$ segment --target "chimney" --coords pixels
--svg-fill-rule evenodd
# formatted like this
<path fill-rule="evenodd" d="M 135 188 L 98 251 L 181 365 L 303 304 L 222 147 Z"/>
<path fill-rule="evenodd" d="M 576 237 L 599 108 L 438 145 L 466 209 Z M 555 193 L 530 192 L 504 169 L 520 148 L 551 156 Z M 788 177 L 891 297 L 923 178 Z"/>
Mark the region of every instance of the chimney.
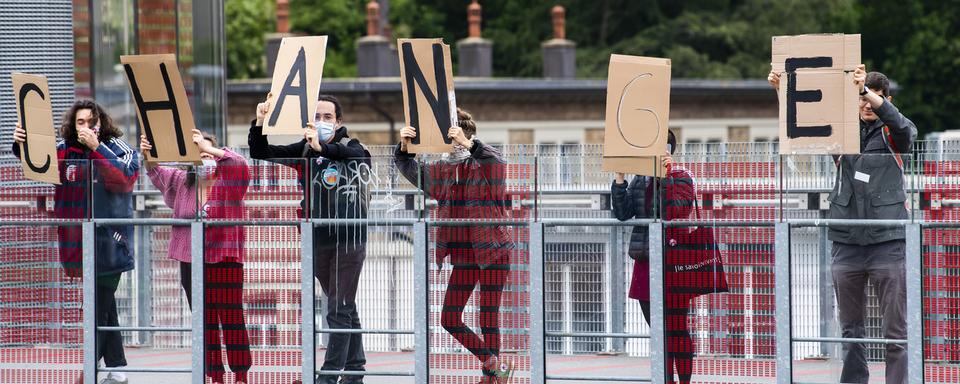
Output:
<path fill-rule="evenodd" d="M 290 37 L 300 35 L 298 34 L 290 33 L 289 20 L 289 0 L 276 0 L 276 21 L 277 25 L 276 32 L 272 33 L 267 33 L 265 37 L 266 78 L 272 78 L 275 64 L 281 42 L 284 37 Z"/>
<path fill-rule="evenodd" d="M 550 79 L 571 79 L 575 77 L 576 67 L 575 58 L 576 52 L 576 44 L 572 41 L 565 39 L 565 8 L 559 5 L 555 5 L 551 10 L 551 14 L 553 27 L 553 38 L 542 43 L 543 77 Z"/>
<path fill-rule="evenodd" d="M 399 59 L 396 51 L 391 45 L 389 39 L 380 33 L 385 30 L 381 27 L 381 5 L 375 0 L 370 0 L 366 6 L 366 18 L 367 22 L 366 31 L 367 35 L 359 39 L 356 44 L 357 56 L 357 77 L 376 77 L 399 76 Z"/>
<path fill-rule="evenodd" d="M 482 9 L 477 0 L 473 0 L 467 9 L 468 19 L 468 38 L 458 41 L 457 46 L 459 57 L 458 76 L 479 77 L 488 77 L 492 76 L 492 42 L 481 37 L 481 29 Z"/>

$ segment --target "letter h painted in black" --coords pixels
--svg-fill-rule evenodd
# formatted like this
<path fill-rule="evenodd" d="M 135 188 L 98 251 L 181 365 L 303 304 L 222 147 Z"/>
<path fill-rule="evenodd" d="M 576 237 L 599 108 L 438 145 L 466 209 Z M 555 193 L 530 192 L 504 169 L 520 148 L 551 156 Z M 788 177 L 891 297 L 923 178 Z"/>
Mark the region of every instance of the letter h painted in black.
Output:
<path fill-rule="evenodd" d="M 419 124 L 419 116 L 417 103 L 415 83 L 420 89 L 430 106 L 441 132 L 441 136 L 447 145 L 453 140 L 447 137 L 451 125 L 450 108 L 447 102 L 449 98 L 446 81 L 446 72 L 442 45 L 436 43 L 432 45 L 434 71 L 437 88 L 436 96 L 431 92 L 426 79 L 416 60 L 411 43 L 405 41 L 402 45 L 402 50 L 404 66 L 404 76 L 408 93 L 408 108 L 411 124 Z M 417 127 L 417 134 L 410 142 L 414 144 L 420 144 L 420 127 Z"/>
<path fill-rule="evenodd" d="M 130 64 L 125 64 L 124 66 L 139 113 L 144 131 L 144 134 L 152 145 L 155 143 L 147 112 L 158 110 L 169 110 L 173 115 L 173 120 L 177 143 L 180 156 L 187 156 L 187 151 L 185 139 L 183 135 L 177 103 L 165 63 L 160 63 L 159 66 L 164 86 L 166 90 L 168 99 L 163 101 L 155 101 L 145 102 L 143 98 L 135 78 L 134 72 Z M 158 157 L 157 150 L 155 144 L 150 151 L 150 155 L 155 158 Z"/>
<path fill-rule="evenodd" d="M 822 90 L 813 90 L 797 91 L 796 78 L 796 70 L 800 68 L 816 68 L 831 67 L 833 63 L 832 57 L 811 57 L 809 58 L 788 58 L 785 62 L 785 68 L 787 76 L 786 107 L 786 133 L 789 138 L 808 137 L 829 137 L 832 133 L 832 126 L 830 125 L 797 127 L 797 103 L 803 102 L 808 103 L 822 101 Z"/>

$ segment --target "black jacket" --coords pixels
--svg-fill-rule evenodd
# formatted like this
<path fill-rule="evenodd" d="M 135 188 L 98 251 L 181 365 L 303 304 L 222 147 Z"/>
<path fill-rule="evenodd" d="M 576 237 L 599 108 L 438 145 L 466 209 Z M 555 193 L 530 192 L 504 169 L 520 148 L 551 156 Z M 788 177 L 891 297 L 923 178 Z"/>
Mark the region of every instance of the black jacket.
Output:
<path fill-rule="evenodd" d="M 251 158 L 270 161 L 288 166 L 295 169 L 298 175 L 298 182 L 310 198 L 301 201 L 300 216 L 309 211 L 309 218 L 342 218 L 359 219 L 366 218 L 369 202 L 369 184 L 372 176 L 371 171 L 370 152 L 356 139 L 350 138 L 346 126 L 341 126 L 335 133 L 334 139 L 329 143 L 320 143 L 322 151 L 318 153 L 308 146 L 305 139 L 289 145 L 270 145 L 262 132 L 262 128 L 253 121 L 248 136 Z M 317 247 L 326 248 L 354 248 L 363 247 L 366 242 L 366 225 L 344 224 L 316 226 L 314 233 L 314 241 Z M 305 165 L 309 166 L 308 170 L 304 170 Z"/>
<path fill-rule="evenodd" d="M 908 214 L 905 204 L 907 196 L 904 186 L 904 174 L 893 153 L 899 153 L 905 163 L 909 163 L 909 156 L 918 131 L 913 122 L 903 116 L 893 104 L 884 99 L 883 105 L 873 111 L 879 118 L 872 123 L 860 122 L 861 132 L 861 155 L 842 155 L 838 160 L 838 170 L 834 188 L 829 196 L 830 204 L 828 219 L 908 219 Z M 905 239 L 904 227 L 864 227 L 830 226 L 827 237 L 833 241 L 848 244 L 870 245 L 892 240 Z M 884 125 L 889 129 L 890 141 L 884 131 Z"/>

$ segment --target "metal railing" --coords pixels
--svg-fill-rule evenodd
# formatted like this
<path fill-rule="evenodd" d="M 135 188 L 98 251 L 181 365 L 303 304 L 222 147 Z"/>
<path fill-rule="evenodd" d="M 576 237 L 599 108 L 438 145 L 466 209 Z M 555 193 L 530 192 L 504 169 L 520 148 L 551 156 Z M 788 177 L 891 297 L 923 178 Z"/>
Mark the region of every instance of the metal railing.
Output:
<path fill-rule="evenodd" d="M 84 374 L 86 382 L 95 382 L 97 371 L 150 372 L 192 372 L 191 382 L 200 383 L 204 381 L 203 357 L 203 230 L 205 226 L 299 226 L 301 235 L 301 330 L 314 330 L 302 333 L 302 379 L 311 383 L 314 375 L 374 375 L 413 376 L 417 383 L 429 381 L 430 325 L 429 275 L 429 228 L 436 226 L 465 225 L 462 221 L 433 220 L 428 215 L 415 218 L 386 218 L 323 220 L 219 220 L 213 221 L 170 219 L 90 219 L 79 221 L 28 219 L 3 221 L 0 226 L 82 226 L 84 238 L 83 291 Z M 793 381 L 793 342 L 839 343 L 852 341 L 881 344 L 904 343 L 908 346 L 910 383 L 923 382 L 923 336 L 921 234 L 924 228 L 960 228 L 959 222 L 928 220 L 915 216 L 908 220 L 888 220 L 868 222 L 780 216 L 761 220 L 716 219 L 663 222 L 657 219 L 621 221 L 598 218 L 554 218 L 539 215 L 517 220 L 489 221 L 481 224 L 521 226 L 529 228 L 530 360 L 530 380 L 535 383 L 553 380 L 648 381 L 661 384 L 664 380 L 664 348 L 650 348 L 651 377 L 553 375 L 548 373 L 546 338 L 599 337 L 621 339 L 648 338 L 653 346 L 664 346 L 663 291 L 652 288 L 650 334 L 630 333 L 615 329 L 605 332 L 548 331 L 545 304 L 546 246 L 545 235 L 547 228 L 568 227 L 600 227 L 617 228 L 648 225 L 650 229 L 650 267 L 652 271 L 663 270 L 663 229 L 668 226 L 773 227 L 776 322 L 776 377 L 779 384 Z M 800 337 L 794 335 L 791 296 L 791 229 L 808 227 L 825 228 L 830 225 L 861 226 L 904 226 L 907 230 L 907 277 L 908 335 L 907 340 L 892 340 L 876 338 L 848 339 L 833 337 Z M 413 244 L 414 326 L 412 330 L 377 328 L 358 330 L 337 330 L 316 326 L 312 227 L 329 223 L 411 227 Z M 93 249 L 95 228 L 100 225 L 124 225 L 149 226 L 189 225 L 193 233 L 192 308 L 191 327 L 107 327 L 95 325 Z M 413 372 L 397 371 L 329 372 L 316 370 L 316 334 L 333 333 L 351 333 L 413 335 L 415 360 Z M 190 368 L 160 368 L 136 367 L 105 369 L 96 367 L 94 343 L 96 330 L 175 332 L 191 332 L 193 364 Z M 803 207 L 802 201 L 783 198 L 786 194 L 826 193 L 830 190 L 822 187 L 785 187 L 780 182 L 774 199 L 721 199 L 720 207 L 772 206 L 781 209 L 787 204 Z M 594 185 L 577 185 L 565 190 L 542 190 L 522 205 L 527 206 L 549 205 L 544 197 L 555 195 L 575 196 L 586 203 L 594 200 L 582 196 L 606 195 L 610 190 Z M 731 192 L 731 188 L 710 188 L 711 180 L 699 194 Z M 650 287 L 662 287 L 662 274 L 652 273 Z M 923 181 L 914 181 L 908 189 L 913 193 L 924 192 Z M 418 191 L 401 189 L 389 191 L 397 195 L 419 195 Z M 612 252 L 623 258 L 624 250 L 617 246 Z M 138 191 L 140 195 L 151 196 L 155 191 Z M 622 243 L 623 231 L 618 231 L 621 240 L 610 241 L 614 244 Z M 951 206 L 952 199 L 943 199 L 944 206 Z M 611 261 L 611 269 L 624 264 Z M 388 192 L 374 189 L 375 195 Z"/>

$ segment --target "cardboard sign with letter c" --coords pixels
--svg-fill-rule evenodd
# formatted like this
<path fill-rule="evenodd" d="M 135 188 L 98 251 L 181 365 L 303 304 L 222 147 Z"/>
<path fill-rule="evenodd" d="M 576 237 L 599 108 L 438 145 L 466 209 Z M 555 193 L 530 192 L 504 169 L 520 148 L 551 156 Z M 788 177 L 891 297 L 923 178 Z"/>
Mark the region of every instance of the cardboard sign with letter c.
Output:
<path fill-rule="evenodd" d="M 27 136 L 25 142 L 20 144 L 21 163 L 24 175 L 28 179 L 60 185 L 59 164 L 56 148 L 56 132 L 53 124 L 52 103 L 47 80 L 45 76 L 19 73 L 12 73 L 11 77 L 16 101 L 18 122 L 25 131 Z"/>

